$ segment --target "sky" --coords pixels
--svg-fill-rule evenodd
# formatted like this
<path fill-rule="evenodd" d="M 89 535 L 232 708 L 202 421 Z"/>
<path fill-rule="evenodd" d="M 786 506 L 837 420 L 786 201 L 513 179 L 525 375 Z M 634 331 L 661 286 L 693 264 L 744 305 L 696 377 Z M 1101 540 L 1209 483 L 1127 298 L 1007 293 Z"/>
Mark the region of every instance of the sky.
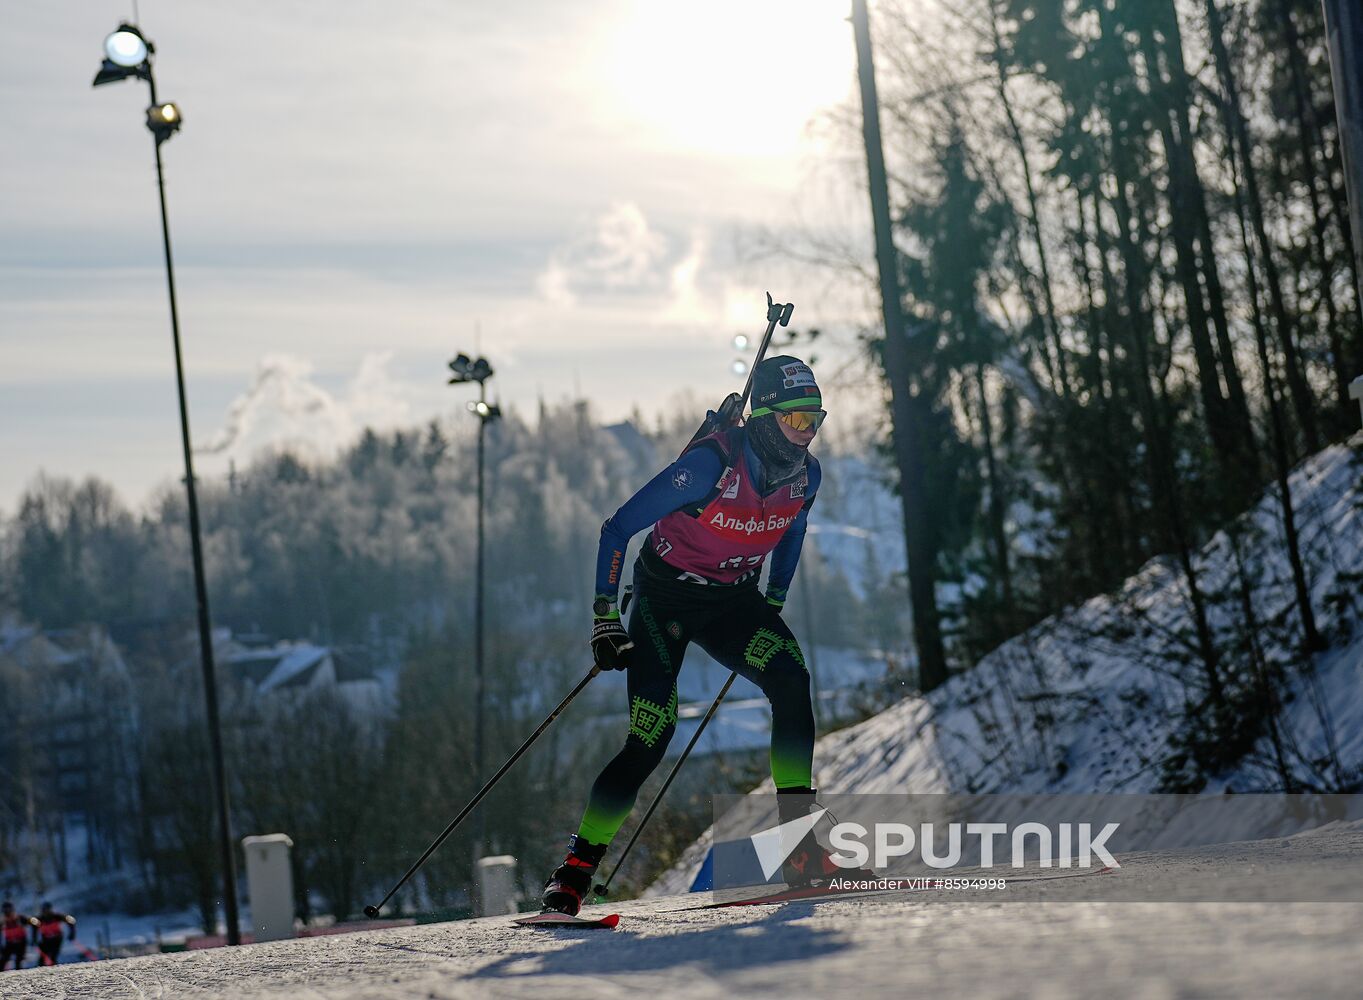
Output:
<path fill-rule="evenodd" d="M 197 472 L 218 477 L 265 445 L 293 443 L 326 455 L 368 426 L 387 428 L 459 416 L 470 388 L 446 386 L 446 363 L 457 351 L 485 354 L 496 369 L 489 395 L 531 417 L 538 401 L 588 397 L 603 420 L 675 407 L 683 394 L 716 401 L 735 387 L 733 335 L 762 332 L 766 291 L 796 304 L 796 325 L 850 333 L 871 317 L 867 292 L 851 280 L 750 254 L 756 235 L 817 232 L 872 255 L 869 216 L 856 182 L 865 162 L 826 123 L 837 108 L 855 108 L 855 57 L 847 4 L 825 0 L 583 0 L 503 0 L 495 5 L 418 0 L 378 7 L 356 1 L 242 0 L 228 8 L 198 0 L 140 0 L 139 23 L 154 45 L 159 98 L 180 104 L 185 128 L 162 147 Z M 0 71 L 0 512 L 10 513 L 37 474 L 104 478 L 134 507 L 181 476 L 168 302 L 145 85 L 132 80 L 92 89 L 105 35 L 134 14 L 132 0 L 10 4 Z M 836 386 L 824 387 L 836 417 Z"/>

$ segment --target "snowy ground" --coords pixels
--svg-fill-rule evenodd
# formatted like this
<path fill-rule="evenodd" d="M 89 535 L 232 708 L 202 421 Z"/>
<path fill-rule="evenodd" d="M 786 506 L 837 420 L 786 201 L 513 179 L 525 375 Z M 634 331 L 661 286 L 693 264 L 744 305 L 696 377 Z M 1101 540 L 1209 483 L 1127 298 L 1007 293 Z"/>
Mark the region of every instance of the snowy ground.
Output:
<path fill-rule="evenodd" d="M 8 1000 L 35 998 L 365 998 L 566 997 L 692 997 L 915 996 L 1088 998 L 1093 997 L 1356 997 L 1363 977 L 1363 904 L 1358 901 L 1363 838 L 1357 830 L 1328 830 L 1303 837 L 1222 847 L 1193 858 L 1176 853 L 1128 860 L 1119 873 L 1039 883 L 1006 891 L 1017 901 L 933 901 L 917 893 L 714 910 L 696 909 L 708 893 L 621 903 L 618 929 L 546 932 L 516 927 L 498 918 L 2 974 L 0 996 Z M 1135 889 L 1180 882 L 1192 871 L 1255 892 L 1255 875 L 1269 869 L 1326 901 L 1311 903 L 1126 903 L 1079 901 L 1098 884 Z"/>

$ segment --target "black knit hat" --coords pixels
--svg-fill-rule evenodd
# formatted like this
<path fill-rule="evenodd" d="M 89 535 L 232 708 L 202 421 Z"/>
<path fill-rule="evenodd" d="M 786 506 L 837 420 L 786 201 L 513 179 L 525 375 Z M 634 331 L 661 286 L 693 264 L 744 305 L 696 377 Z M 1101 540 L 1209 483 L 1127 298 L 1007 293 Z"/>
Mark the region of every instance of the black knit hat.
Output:
<path fill-rule="evenodd" d="M 768 483 L 785 481 L 796 475 L 805 465 L 807 458 L 807 444 L 799 444 L 787 438 L 777 425 L 777 412 L 800 408 L 821 408 L 821 396 L 812 372 L 805 363 L 791 356 L 779 356 L 765 360 L 756 367 L 753 383 L 752 410 L 745 425 L 749 439 L 766 472 Z"/>
<path fill-rule="evenodd" d="M 812 371 L 807 364 L 795 357 L 784 355 L 765 359 L 757 366 L 754 376 L 752 394 L 752 416 L 760 416 L 770 412 L 800 408 L 818 408 L 822 407 L 821 394 Z"/>

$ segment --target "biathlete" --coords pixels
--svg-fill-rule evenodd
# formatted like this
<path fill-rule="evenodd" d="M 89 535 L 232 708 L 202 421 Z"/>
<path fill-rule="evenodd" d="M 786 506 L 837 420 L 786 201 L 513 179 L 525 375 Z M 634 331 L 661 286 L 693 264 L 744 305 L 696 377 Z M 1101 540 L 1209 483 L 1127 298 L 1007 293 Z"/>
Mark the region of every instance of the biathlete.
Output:
<path fill-rule="evenodd" d="M 69 933 L 69 939 L 74 941 L 76 922 L 75 917 L 54 910 L 51 902 L 43 902 L 34 930 L 34 938 L 39 950 L 39 965 L 44 966 L 54 966 L 58 964 L 65 933 Z"/>
<path fill-rule="evenodd" d="M 29 934 L 37 934 L 38 921 L 34 918 L 17 913 L 13 902 L 5 901 L 1 907 L 0 924 L 0 950 L 0 971 L 4 971 L 12 958 L 15 970 L 20 969 L 25 958 Z"/>
<path fill-rule="evenodd" d="M 782 823 L 809 813 L 813 805 L 812 760 L 815 731 L 809 678 L 802 651 L 780 614 L 800 556 L 808 516 L 821 482 L 820 465 L 807 451 L 826 415 L 812 370 L 796 357 L 780 356 L 764 360 L 754 372 L 751 413 L 745 423 L 702 436 L 615 512 L 603 525 L 598 555 L 591 646 L 598 666 L 627 671 L 630 726 L 623 747 L 598 776 L 566 858 L 545 883 L 541 902 L 545 908 L 576 915 L 606 850 L 633 807 L 640 787 L 661 761 L 677 722 L 677 678 L 686 648 L 693 641 L 724 666 L 753 682 L 769 700 L 772 716 L 770 763 Z M 783 865 L 783 877 L 789 885 L 813 885 L 837 870 L 810 834 Z M 617 606 L 623 559 L 631 536 L 652 526 L 633 568 L 635 600 L 626 629 Z M 761 570 L 770 555 L 771 566 L 765 595 L 758 589 Z"/>

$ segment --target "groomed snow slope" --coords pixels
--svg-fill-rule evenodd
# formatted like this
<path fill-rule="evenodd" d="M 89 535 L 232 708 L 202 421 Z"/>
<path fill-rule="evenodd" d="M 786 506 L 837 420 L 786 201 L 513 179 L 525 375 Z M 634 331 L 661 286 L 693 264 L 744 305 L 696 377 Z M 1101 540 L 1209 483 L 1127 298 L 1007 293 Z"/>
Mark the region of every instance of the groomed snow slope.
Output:
<path fill-rule="evenodd" d="M 1363 838 L 1355 824 L 1288 839 L 1236 845 L 1189 857 L 1175 853 L 1128 859 L 1116 874 L 1034 883 L 968 901 L 916 893 L 714 910 L 696 909 L 708 893 L 620 904 L 617 930 L 548 931 L 520 928 L 497 918 L 0 974 L 0 995 L 7 1000 L 144 1000 L 150 998 L 441 1000 L 490 997 L 580 1000 L 764 997 L 1041 997 L 1062 1000 L 1108 996 L 1156 998 L 1355 997 L 1363 975 L 1363 904 L 1357 901 Z M 1251 892 L 1259 875 L 1270 870 L 1322 903 L 1125 903 L 1076 901 L 1099 879 L 1135 888 L 1183 883 L 1191 872 L 1213 877 Z"/>

